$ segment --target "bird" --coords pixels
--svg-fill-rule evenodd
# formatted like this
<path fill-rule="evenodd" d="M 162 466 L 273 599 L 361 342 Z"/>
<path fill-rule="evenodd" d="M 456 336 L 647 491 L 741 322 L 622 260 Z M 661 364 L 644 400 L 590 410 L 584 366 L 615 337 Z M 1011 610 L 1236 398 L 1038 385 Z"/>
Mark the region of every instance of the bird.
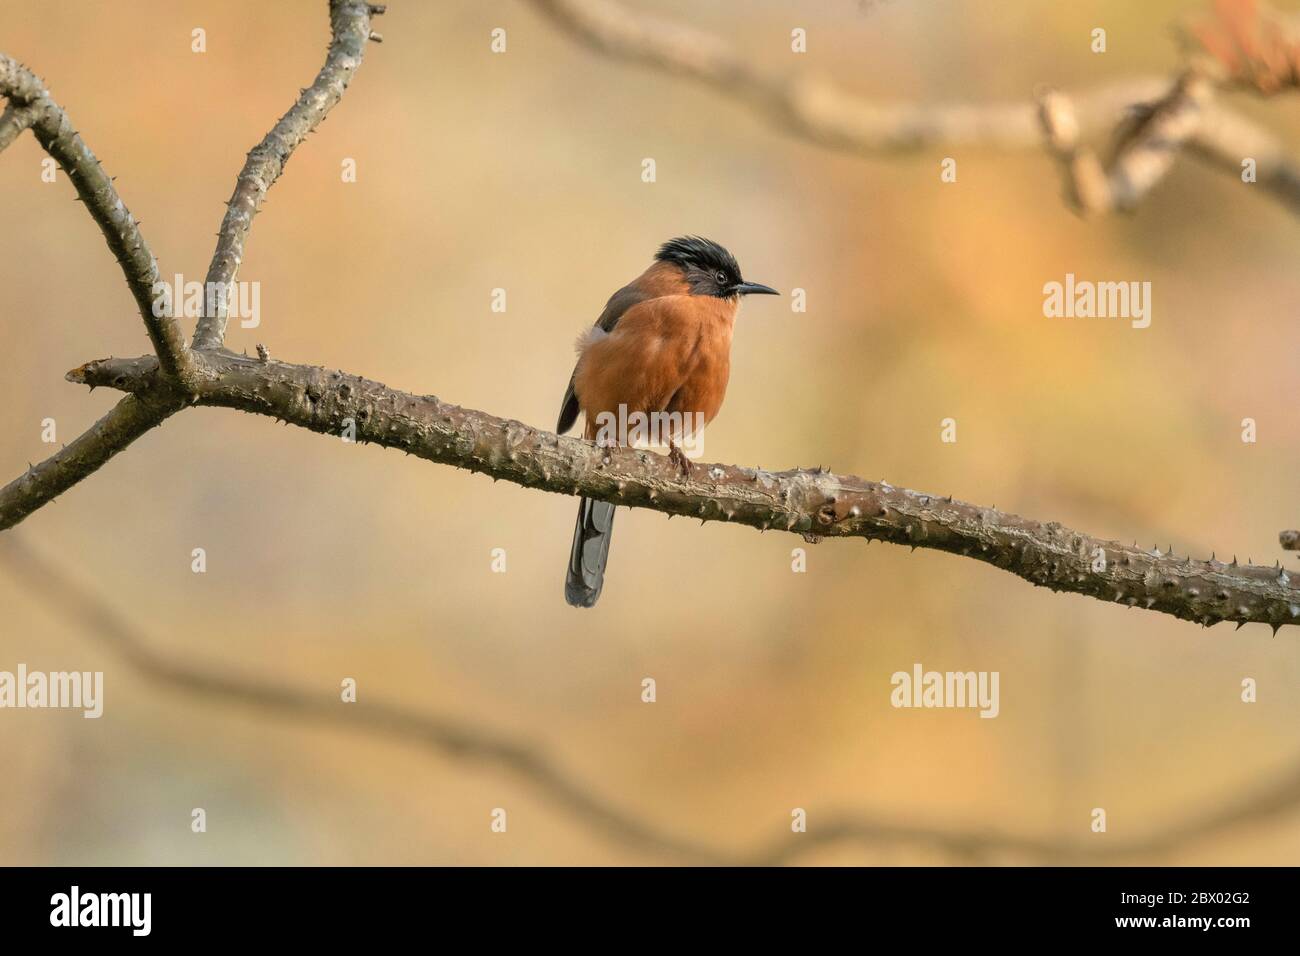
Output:
<path fill-rule="evenodd" d="M 729 379 L 733 328 L 741 297 L 752 294 L 780 295 L 774 288 L 744 280 L 735 257 L 717 242 L 688 234 L 661 244 L 648 269 L 612 295 L 592 327 L 582 332 L 575 345 L 578 357 L 562 401 L 556 431 L 562 435 L 573 427 L 581 410 L 585 418 L 584 437 L 602 444 L 629 444 L 624 434 L 611 442 L 601 422 L 626 421 L 637 413 L 674 422 L 690 422 L 667 436 L 671 459 L 686 476 L 691 466 L 674 439 L 688 439 L 719 413 Z M 565 600 L 574 607 L 593 608 L 601 594 L 615 508 L 612 503 L 581 497 L 565 581 Z"/>

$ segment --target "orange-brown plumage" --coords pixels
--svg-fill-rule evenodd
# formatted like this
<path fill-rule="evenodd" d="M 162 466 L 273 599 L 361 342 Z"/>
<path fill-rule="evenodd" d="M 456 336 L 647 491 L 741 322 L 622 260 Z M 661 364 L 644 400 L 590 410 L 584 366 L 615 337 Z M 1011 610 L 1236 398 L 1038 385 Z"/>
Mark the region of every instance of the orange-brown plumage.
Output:
<path fill-rule="evenodd" d="M 586 420 L 586 438 L 596 439 L 596 423 L 602 411 L 618 418 L 622 405 L 624 413 L 680 412 L 694 421 L 697 413 L 707 425 L 717 414 L 725 396 L 730 370 L 730 353 L 737 301 L 676 294 L 644 300 L 624 312 L 612 332 L 586 341 L 574 372 L 574 391 Z"/>
<path fill-rule="evenodd" d="M 714 420 L 725 397 L 730 371 L 730 351 L 740 296 L 753 293 L 776 294 L 768 287 L 743 281 L 734 258 L 718 244 L 692 236 L 666 242 L 644 274 L 611 296 L 596 324 L 578 340 L 579 356 L 561 407 L 557 432 L 563 433 L 573 425 L 580 410 L 585 416 L 585 436 L 590 440 L 607 437 L 608 422 L 627 421 L 630 416 L 667 413 L 667 438 L 679 463 L 686 463 L 673 443 L 690 437 L 696 426 Z M 592 607 L 600 593 L 612 526 L 613 505 L 582 498 L 566 582 L 566 599 L 575 606 Z"/>

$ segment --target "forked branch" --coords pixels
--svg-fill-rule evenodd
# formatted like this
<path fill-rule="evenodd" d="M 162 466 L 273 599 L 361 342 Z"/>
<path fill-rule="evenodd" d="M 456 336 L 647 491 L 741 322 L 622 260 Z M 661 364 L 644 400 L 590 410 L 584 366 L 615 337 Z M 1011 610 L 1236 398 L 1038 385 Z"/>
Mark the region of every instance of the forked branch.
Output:
<path fill-rule="evenodd" d="M 626 449 L 603 451 L 592 445 L 394 389 L 338 371 L 237 356 L 220 348 L 225 317 L 205 314 L 195 333 L 203 349 L 173 351 L 171 322 L 149 326 L 159 345 L 158 357 L 93 361 L 69 374 L 70 380 L 133 392 L 89 433 L 0 491 L 0 531 L 13 525 L 99 466 L 144 431 L 187 404 L 218 405 L 271 416 L 318 432 L 347 435 L 531 487 L 683 515 L 798 533 L 808 538 L 861 537 L 964 555 L 999 567 L 1039 586 L 1161 612 L 1209 626 L 1224 621 L 1265 623 L 1275 630 L 1300 618 L 1300 593 L 1283 569 L 1204 560 L 1102 540 L 1064 527 L 954 500 L 815 469 L 772 472 L 726 465 L 700 465 L 685 479 L 657 455 Z M 383 8 L 353 0 L 330 0 L 332 39 L 324 67 L 314 82 L 248 158 L 223 225 L 210 277 L 225 283 L 235 276 L 254 213 L 293 149 L 341 97 L 371 35 L 368 18 Z M 34 76 L 6 58 L 0 60 L 0 86 L 11 101 L 2 129 L 15 129 L 28 121 L 50 151 L 72 163 L 78 185 L 113 246 L 128 253 L 127 277 L 139 299 L 157 268 L 106 177 Z M 724 47 L 680 29 L 622 21 L 618 8 L 601 0 L 538 0 L 539 4 L 618 53 L 637 56 L 723 85 L 751 83 L 765 102 L 794 106 L 805 101 L 761 78 Z M 1167 137 L 1168 128 L 1156 121 L 1135 133 L 1135 139 Z M 993 128 L 1015 131 L 1025 117 L 999 115 Z M 958 129 L 983 129 L 982 122 L 958 121 Z M 1191 96 L 1194 78 L 1178 88 Z"/>
<path fill-rule="evenodd" d="M 691 25 L 630 10 L 614 0 L 531 0 L 534 6 L 573 40 L 614 59 L 635 63 L 694 81 L 755 111 L 777 129 L 821 146 L 870 157 L 896 156 L 929 148 L 950 150 L 971 146 L 1011 149 L 1036 148 L 1045 142 L 1041 106 L 1028 97 L 1021 101 L 939 104 L 886 104 L 856 96 L 829 80 L 762 69 L 727 42 Z M 1117 82 L 1075 95 L 1054 94 L 1053 106 L 1071 111 L 1072 139 L 1101 132 L 1127 139 L 1135 130 L 1142 134 L 1106 172 L 1077 142 L 1069 152 L 1081 158 L 1081 168 L 1069 171 L 1071 204 L 1084 213 L 1131 207 L 1161 180 L 1182 151 L 1233 177 L 1241 177 L 1243 159 L 1255 160 L 1257 184 L 1292 213 L 1300 216 L 1300 166 L 1288 158 L 1276 137 L 1211 98 L 1208 84 L 1179 87 L 1179 81 L 1150 77 Z M 1225 85 L 1270 93 L 1294 84 L 1280 80 L 1269 86 L 1257 82 L 1259 49 L 1273 50 L 1286 26 L 1278 17 L 1259 13 L 1250 2 L 1230 3 L 1196 34 L 1204 50 L 1224 67 L 1216 72 Z M 1228 57 L 1224 36 L 1238 38 L 1248 34 L 1257 38 L 1243 66 Z M 1045 136 L 1059 157 L 1061 151 L 1049 127 Z M 1289 62 L 1297 62 L 1293 46 L 1288 45 Z M 1174 132 L 1169 140 L 1150 134 Z M 1146 122 L 1159 111 L 1158 123 Z"/>
<path fill-rule="evenodd" d="M 0 96 L 8 101 L 0 120 L 0 151 L 28 128 L 68 175 L 83 203 L 103 232 L 122 269 L 156 352 L 158 372 L 149 387 L 119 404 L 76 440 L 0 489 L 0 531 L 9 528 L 93 472 L 145 432 L 188 404 L 195 365 L 194 352 L 187 348 L 175 319 L 155 309 L 154 284 L 159 278 L 159 268 L 136 223 L 94 155 L 73 128 L 69 119 L 33 72 L 0 53 Z M 209 277 L 224 285 L 233 281 L 254 212 L 279 174 L 290 152 L 338 101 L 361 60 L 361 48 L 367 38 L 378 39 L 370 30 L 370 17 L 384 12 L 384 6 L 345 0 L 330 0 L 332 38 L 324 68 L 290 111 L 252 152 L 237 184 L 231 208 L 224 221 Z M 219 345 L 226 318 L 223 312 L 200 319 L 199 330 Z"/>
<path fill-rule="evenodd" d="M 0 151 L 28 128 L 65 170 L 120 261 L 156 355 L 91 362 L 68 374 L 70 381 L 129 393 L 87 433 L 0 490 L 0 531 L 11 527 L 98 468 L 131 442 L 189 404 L 220 406 L 273 417 L 324 434 L 350 437 L 550 492 L 585 495 L 623 505 L 800 534 L 806 538 L 858 537 L 960 554 L 994 565 L 1039 586 L 1161 612 L 1203 624 L 1260 622 L 1275 629 L 1300 618 L 1300 593 L 1283 569 L 1204 560 L 1127 546 L 992 509 L 817 469 L 775 472 L 724 465 L 696 465 L 687 478 L 660 456 L 629 449 L 606 449 L 336 371 L 234 355 L 223 348 L 224 310 L 202 316 L 190 351 L 173 319 L 153 315 L 154 258 L 106 174 L 37 77 L 0 54 Z M 1270 135 L 1210 102 L 1207 88 L 1152 80 L 1117 86 L 1065 104 L 1072 112 L 1041 116 L 1029 102 L 974 108 L 876 107 L 829 86 L 780 80 L 758 72 L 722 43 L 685 27 L 633 18 L 608 0 L 533 0 L 562 26 L 595 48 L 706 82 L 763 110 L 771 119 L 816 142 L 873 155 L 940 142 L 1027 146 L 1052 137 L 1064 162 L 1084 155 L 1063 124 L 1098 125 L 1134 103 L 1150 102 L 1119 154 L 1096 210 L 1129 206 L 1168 170 L 1172 151 L 1183 147 L 1235 173 L 1244 154 L 1259 161 L 1259 182 L 1300 212 L 1300 174 Z M 349 726 L 406 739 L 450 755 L 495 761 L 541 790 L 572 815 L 632 845 L 699 863 L 776 863 L 828 842 L 921 843 L 970 860 L 1021 854 L 1045 862 L 1110 859 L 1170 851 L 1211 832 L 1292 811 L 1300 800 L 1300 768 L 1223 809 L 1128 845 L 1089 846 L 994 833 L 947 832 L 843 816 L 792 840 L 788 834 L 755 854 L 725 852 L 673 836 L 592 795 L 534 750 L 519 743 L 457 722 L 374 704 L 346 713 Z M 315 81 L 248 157 L 223 222 L 207 280 L 219 284 L 234 282 L 255 213 L 294 149 L 338 101 L 358 66 L 378 4 L 330 0 L 332 38 L 326 62 Z M 208 671 L 160 656 L 112 609 L 9 540 L 13 568 L 57 607 L 98 632 L 145 676 L 189 691 L 291 714 L 341 720 L 345 710 L 301 691 Z M 1294 55 L 1279 58 L 1275 41 L 1247 43 L 1241 62 L 1262 90 L 1295 86 Z M 1282 545 L 1293 546 L 1300 536 L 1289 531 Z M 1073 180 L 1079 206 L 1089 206 Z"/>

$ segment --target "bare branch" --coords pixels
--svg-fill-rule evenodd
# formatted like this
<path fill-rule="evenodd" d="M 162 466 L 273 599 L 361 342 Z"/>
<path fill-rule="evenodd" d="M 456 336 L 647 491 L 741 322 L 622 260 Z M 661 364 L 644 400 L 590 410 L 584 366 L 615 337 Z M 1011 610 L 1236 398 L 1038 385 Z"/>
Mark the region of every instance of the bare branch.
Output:
<path fill-rule="evenodd" d="M 249 152 L 221 225 L 217 244 L 206 278 L 206 289 L 224 288 L 235 282 L 252 221 L 272 184 L 279 178 L 291 153 L 337 104 L 360 65 L 367 40 L 371 38 L 370 17 L 382 13 L 384 7 L 354 0 L 330 0 L 332 38 L 324 65 L 312 85 L 302 91 L 294 106 L 280 119 L 262 141 Z M 194 349 L 212 349 L 222 346 L 228 317 L 227 303 L 219 298 L 213 311 L 206 310 L 196 325 Z"/>
<path fill-rule="evenodd" d="M 8 146 L 25 130 L 31 127 L 36 118 L 36 110 L 32 107 L 18 107 L 9 102 L 0 116 L 0 152 Z"/>
<path fill-rule="evenodd" d="M 702 83 L 756 110 L 778 129 L 829 148 L 870 156 L 892 155 L 934 146 L 977 145 L 1010 149 L 1032 148 L 1042 143 L 1040 107 L 1030 101 L 956 105 L 934 104 L 883 105 L 864 100 L 827 81 L 797 76 L 781 77 L 756 69 L 723 40 L 690 27 L 632 13 L 610 0 L 533 0 L 534 5 L 574 39 L 611 57 L 639 63 Z M 1294 214 L 1300 215 L 1300 167 L 1286 159 L 1277 140 L 1225 108 L 1208 103 L 1208 92 L 1198 87 L 1194 99 L 1179 99 L 1180 109 L 1161 120 L 1160 129 L 1177 131 L 1162 160 L 1163 145 L 1152 136 L 1139 141 L 1126 162 L 1115 169 L 1117 195 L 1133 201 L 1162 176 L 1177 149 L 1186 143 L 1190 154 L 1226 173 L 1239 176 L 1243 158 L 1267 155 L 1267 162 L 1260 160 L 1260 182 Z M 1163 100 L 1170 92 L 1169 80 L 1141 77 L 1068 97 L 1080 137 L 1112 127 L 1136 107 Z M 1201 122 L 1173 122 L 1191 115 L 1186 106 L 1196 105 Z M 1231 137 L 1239 133 L 1249 135 L 1240 148 Z M 1083 169 L 1085 191 L 1096 179 Z"/>
<path fill-rule="evenodd" d="M 1107 864 L 1167 857 L 1222 834 L 1294 815 L 1300 806 L 1300 761 L 1295 761 L 1259 786 L 1249 787 L 1215 807 L 1141 837 L 1117 843 L 1095 839 L 1084 841 L 1029 837 L 992 830 L 945 830 L 884 822 L 847 813 L 827 818 L 795 840 L 776 840 L 768 850 L 755 856 L 754 860 L 770 866 L 785 863 L 820 846 L 848 843 L 871 847 L 894 844 L 927 846 L 967 862 L 978 863 L 1028 858 L 1040 864 Z"/>
<path fill-rule="evenodd" d="M 0 532 L 10 528 L 72 486 L 96 471 L 111 458 L 147 431 L 156 426 L 184 405 L 183 399 L 165 396 L 163 392 L 157 390 L 137 395 L 128 395 L 86 432 L 52 456 L 0 489 Z M 149 357 L 156 375 L 157 359 Z"/>
<path fill-rule="evenodd" d="M 798 533 L 808 538 L 859 537 L 964 555 L 1000 567 L 1038 586 L 1162 612 L 1207 626 L 1225 621 L 1266 623 L 1274 629 L 1300 621 L 1300 588 L 1293 587 L 1285 569 L 1189 558 L 1098 539 L 1051 522 L 1041 522 L 959 501 L 820 470 L 799 469 L 777 473 L 728 465 L 695 464 L 692 475 L 682 479 L 665 456 L 627 448 L 609 449 L 439 401 L 435 396 L 416 396 L 344 372 L 239 356 L 224 350 L 197 354 L 193 402 L 266 415 L 313 431 L 340 436 L 355 428 L 355 438 L 530 487 L 680 515 Z M 155 362 L 146 358 L 96 360 L 68 373 L 69 381 L 130 391 L 151 389 L 156 379 Z"/>
<path fill-rule="evenodd" d="M 972 863 L 1028 858 L 1041 863 L 1102 862 L 1172 854 L 1221 832 L 1292 814 L 1300 803 L 1300 762 L 1263 786 L 1252 789 L 1216 809 L 1142 838 L 1124 843 L 1057 841 L 989 830 L 962 831 L 893 823 L 857 814 L 830 815 L 803 834 L 783 833 L 755 852 L 728 851 L 671 834 L 602 799 L 531 744 L 459 720 L 420 713 L 373 700 L 360 707 L 345 707 L 319 694 L 169 658 L 155 651 L 133 622 L 88 587 L 12 535 L 0 547 L 0 558 L 25 585 L 24 593 L 42 596 L 48 607 L 94 633 L 141 675 L 163 686 L 229 703 L 256 707 L 284 717 L 332 723 L 353 730 L 407 742 L 447 757 L 495 764 L 536 790 L 576 823 L 632 848 L 702 865 L 781 865 L 820 848 L 846 843 L 872 850 L 890 846 L 917 846 Z"/>
<path fill-rule="evenodd" d="M 1164 97 L 1152 105 L 1138 109 L 1122 135 L 1109 169 L 1105 169 L 1092 151 L 1079 143 L 1077 118 L 1067 97 L 1050 92 L 1040 97 L 1040 115 L 1048 145 L 1062 164 L 1072 205 L 1085 215 L 1133 208 L 1171 169 L 1179 151 L 1195 136 L 1214 90 L 1209 80 L 1198 70 L 1190 69 L 1182 74 Z"/>
<path fill-rule="evenodd" d="M 0 489 L 0 531 L 8 529 L 94 471 L 145 432 L 184 406 L 196 364 L 173 317 L 155 315 L 153 287 L 159 276 L 158 267 L 137 226 L 98 161 L 73 128 L 66 114 L 53 100 L 38 77 L 12 59 L 0 53 L 0 95 L 9 101 L 0 121 L 0 151 L 29 126 L 45 149 L 65 170 L 122 267 L 158 357 L 149 363 L 151 387 L 138 389 L 71 444 Z M 333 39 L 325 65 L 315 82 L 250 155 L 227 213 L 209 277 L 225 285 L 233 280 L 251 220 L 266 191 L 281 172 L 289 154 L 339 100 L 359 62 L 369 32 L 369 17 L 384 12 L 384 6 L 343 0 L 330 0 Z M 225 321 L 224 304 L 215 333 L 219 344 Z"/>
<path fill-rule="evenodd" d="M 94 633 L 144 677 L 174 689 L 237 704 L 255 707 L 288 717 L 340 725 L 349 729 L 413 743 L 448 757 L 495 764 L 528 784 L 581 824 L 602 830 L 608 836 L 639 849 L 681 858 L 689 862 L 712 864 L 741 862 L 725 853 L 673 836 L 622 811 L 582 786 L 533 746 L 461 721 L 413 711 L 372 699 L 360 706 L 341 705 L 336 697 L 264 681 L 250 675 L 229 673 L 171 659 L 157 652 L 122 613 L 13 535 L 0 548 L 0 558 L 23 583 L 27 592 L 43 596 L 49 607 Z"/>
<path fill-rule="evenodd" d="M 937 144 L 979 144 L 1016 148 L 1034 147 L 1042 142 L 1033 104 L 1027 101 L 973 105 L 877 104 L 854 96 L 829 81 L 773 75 L 754 67 L 726 41 L 686 25 L 633 13 L 609 0 L 533 0 L 533 4 L 576 41 L 609 56 L 642 64 L 700 82 L 761 112 L 775 126 L 820 144 L 866 155 L 882 155 L 910 151 Z M 1126 105 L 1161 96 L 1169 83 L 1159 78 L 1144 78 L 1101 89 L 1083 100 L 1082 116 L 1089 125 L 1109 124 Z"/>
<path fill-rule="evenodd" d="M 123 267 L 158 356 L 93 362 L 69 373 L 70 380 L 132 392 L 74 443 L 0 490 L 0 530 L 7 529 L 95 470 L 133 440 L 191 402 L 240 409 L 336 436 L 354 427 L 356 438 L 538 489 L 666 512 L 799 533 L 808 539 L 854 536 L 967 555 L 1049 588 L 1147 608 L 1205 624 L 1264 622 L 1275 630 L 1300 618 L 1300 594 L 1283 569 L 1203 561 L 1096 539 L 1060 526 L 819 469 L 779 472 L 701 464 L 687 478 L 658 456 L 626 449 L 605 449 L 335 371 L 276 362 L 260 344 L 255 361 L 224 351 L 225 309 L 199 320 L 195 353 L 187 351 L 174 320 L 152 316 L 156 263 L 100 165 L 34 74 L 0 55 L 0 93 L 10 101 L 0 120 L 0 150 L 30 127 L 46 150 L 64 167 Z M 450 755 L 495 762 L 539 789 L 568 813 L 631 845 L 701 863 L 779 863 L 827 842 L 920 843 L 972 860 L 1008 853 L 1053 862 L 1168 853 L 1208 833 L 1292 811 L 1300 800 L 1300 767 L 1224 808 L 1134 843 L 1100 848 L 993 832 L 963 834 L 844 816 L 792 841 L 787 835 L 758 854 L 734 854 L 677 838 L 593 796 L 530 746 L 460 723 L 381 704 L 346 710 L 307 692 L 171 661 L 153 651 L 119 615 L 34 555 L 0 550 L 35 588 L 100 633 L 144 675 L 180 689 L 410 740 Z M 939 142 L 1029 146 L 1041 136 L 1032 104 L 883 108 L 859 100 L 827 84 L 773 78 L 752 69 L 723 43 L 688 28 L 633 18 L 606 0 L 534 0 L 537 6 L 596 49 L 694 78 L 747 101 L 784 127 L 824 145 L 875 155 Z M 1087 212 L 1129 207 L 1165 175 L 1181 147 L 1237 174 L 1244 158 L 1256 159 L 1260 184 L 1300 212 L 1300 174 L 1270 135 L 1210 103 L 1211 84 L 1190 71 L 1130 126 L 1108 171 L 1077 139 L 1082 128 L 1110 122 L 1116 111 L 1160 96 L 1159 81 L 1140 81 L 1089 94 L 1075 108 L 1063 97 L 1043 99 L 1039 116 L 1051 146 L 1066 166 L 1076 203 Z M 227 286 L 237 275 L 252 218 L 292 152 L 338 101 L 361 60 L 377 5 L 331 0 L 332 43 L 317 80 L 253 151 L 237 180 L 207 281 Z M 1252 46 L 1249 68 L 1261 90 L 1295 85 L 1297 57 Z M 1296 547 L 1300 532 L 1282 532 L 1282 547 Z"/>
<path fill-rule="evenodd" d="M 1300 214 L 1300 169 L 1287 157 L 1283 146 L 1277 138 L 1240 114 L 1210 105 L 1204 110 L 1200 124 L 1187 146 L 1189 155 L 1241 176 L 1246 159 L 1254 160 L 1257 184 L 1294 213 Z"/>
<path fill-rule="evenodd" d="M 153 285 L 159 278 L 157 262 L 145 242 L 136 222 L 118 195 L 110 179 L 94 155 L 74 129 L 67 115 L 51 98 L 41 81 L 29 70 L 7 56 L 0 54 L 0 95 L 8 98 L 11 107 L 31 114 L 11 123 L 30 120 L 32 130 L 40 143 L 65 171 L 86 208 L 102 231 L 111 251 L 121 266 L 150 338 L 164 370 L 169 377 L 184 379 L 190 366 L 182 332 L 173 318 L 155 315 Z M 3 146 L 3 126 L 0 122 L 0 146 Z"/>

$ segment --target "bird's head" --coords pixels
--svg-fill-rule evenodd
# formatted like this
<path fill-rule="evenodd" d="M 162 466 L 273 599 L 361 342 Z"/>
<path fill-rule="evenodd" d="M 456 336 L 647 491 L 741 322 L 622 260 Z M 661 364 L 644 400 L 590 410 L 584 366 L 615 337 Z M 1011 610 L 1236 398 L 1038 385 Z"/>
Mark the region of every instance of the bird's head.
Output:
<path fill-rule="evenodd" d="M 711 296 L 722 298 L 734 298 L 749 294 L 780 294 L 775 290 L 763 284 L 747 282 L 742 279 L 738 263 L 728 250 L 711 240 L 693 236 L 685 236 L 668 241 L 661 246 L 655 256 L 657 260 L 676 264 L 682 271 L 683 277 L 690 287 L 692 295 Z"/>

